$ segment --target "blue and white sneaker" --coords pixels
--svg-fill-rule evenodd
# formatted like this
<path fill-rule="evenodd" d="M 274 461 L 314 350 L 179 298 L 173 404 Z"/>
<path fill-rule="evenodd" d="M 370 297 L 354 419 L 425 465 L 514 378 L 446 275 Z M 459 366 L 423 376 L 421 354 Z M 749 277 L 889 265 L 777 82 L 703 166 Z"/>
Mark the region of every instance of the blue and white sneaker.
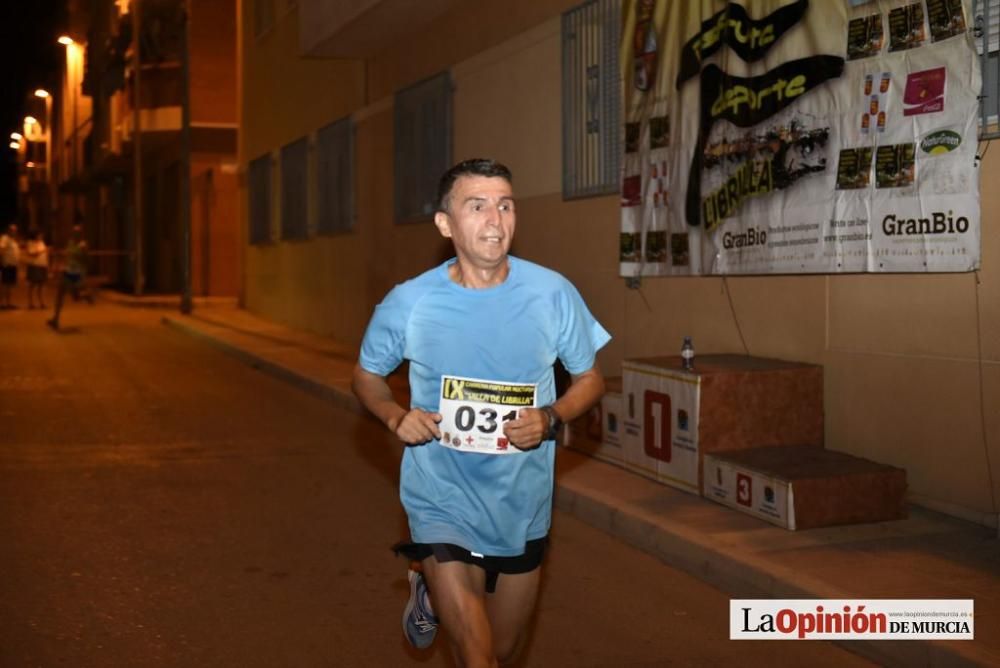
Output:
<path fill-rule="evenodd" d="M 422 574 L 413 570 L 408 570 L 408 576 L 410 587 L 410 597 L 403 612 L 402 623 L 405 637 L 412 646 L 418 649 L 424 649 L 430 646 L 435 638 L 439 622 L 432 609 L 428 595 L 427 585 Z"/>

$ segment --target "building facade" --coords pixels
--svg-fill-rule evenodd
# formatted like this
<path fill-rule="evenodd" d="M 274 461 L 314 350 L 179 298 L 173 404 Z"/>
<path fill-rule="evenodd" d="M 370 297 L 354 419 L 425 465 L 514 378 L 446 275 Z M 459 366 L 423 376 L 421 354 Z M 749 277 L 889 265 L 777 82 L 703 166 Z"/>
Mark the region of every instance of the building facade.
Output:
<path fill-rule="evenodd" d="M 597 317 L 615 337 L 598 358 L 605 375 L 619 375 L 622 359 L 677 353 L 684 335 L 692 335 L 698 352 L 736 352 L 817 363 L 825 368 L 825 446 L 906 468 L 913 501 L 976 522 L 995 525 L 1000 494 L 1000 412 L 990 409 L 1000 401 L 1000 238 L 989 225 L 1000 210 L 1000 193 L 983 187 L 982 271 L 967 274 L 698 277 L 647 279 L 633 290 L 618 273 L 619 195 L 568 192 L 566 175 L 586 169 L 577 155 L 564 150 L 565 110 L 561 93 L 568 66 L 563 56 L 562 14 L 580 7 L 576 0 L 511 0 L 504 2 L 361 0 L 333 3 L 316 0 L 240 0 L 240 220 L 245 231 L 244 302 L 249 311 L 356 345 L 374 306 L 391 286 L 449 257 L 449 244 L 438 235 L 426 205 L 426 183 L 437 178 L 440 164 L 478 156 L 494 157 L 513 168 L 519 223 L 513 253 L 561 271 L 577 285 Z M 981 162 L 981 183 L 990 184 L 1000 178 L 1000 157 L 993 152 Z M 600 13 L 584 29 L 603 30 Z"/>
<path fill-rule="evenodd" d="M 82 223 L 92 250 L 91 271 L 113 284 L 136 293 L 180 293 L 183 288 L 182 256 L 185 242 L 181 187 L 185 172 L 189 169 L 191 202 L 190 243 L 191 290 L 194 295 L 237 295 L 239 288 L 241 256 L 237 213 L 236 6 L 235 0 L 202 0 L 186 3 L 181 0 L 69 0 L 69 30 L 63 39 L 67 58 L 54 99 L 54 132 L 50 173 L 53 208 L 48 236 L 57 245 L 64 243 L 72 224 Z M 181 132 L 185 100 L 190 114 L 190 154 L 184 151 Z M 189 30 L 186 51 L 184 39 L 185 18 Z M 187 79 L 184 66 L 185 51 L 189 57 Z"/>

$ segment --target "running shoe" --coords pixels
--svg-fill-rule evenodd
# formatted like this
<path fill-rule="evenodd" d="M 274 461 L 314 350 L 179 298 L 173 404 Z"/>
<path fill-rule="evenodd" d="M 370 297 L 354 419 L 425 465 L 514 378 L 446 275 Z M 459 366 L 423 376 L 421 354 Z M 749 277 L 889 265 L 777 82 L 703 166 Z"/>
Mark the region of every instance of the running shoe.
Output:
<path fill-rule="evenodd" d="M 413 570 L 408 570 L 408 576 L 410 587 L 410 597 L 404 610 L 402 622 L 405 637 L 412 646 L 418 649 L 424 649 L 430 646 L 434 640 L 439 622 L 432 609 L 428 595 L 427 585 L 422 574 Z"/>

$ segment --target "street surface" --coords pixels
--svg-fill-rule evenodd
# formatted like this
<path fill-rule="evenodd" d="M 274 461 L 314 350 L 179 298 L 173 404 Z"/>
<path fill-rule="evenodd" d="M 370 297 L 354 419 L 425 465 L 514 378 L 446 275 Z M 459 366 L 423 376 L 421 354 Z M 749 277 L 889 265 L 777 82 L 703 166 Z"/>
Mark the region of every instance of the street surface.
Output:
<path fill-rule="evenodd" d="M 409 650 L 401 634 L 400 615 L 408 594 L 404 563 L 388 547 L 406 534 L 396 492 L 400 446 L 374 421 L 340 409 L 162 324 L 156 311 L 69 303 L 63 313 L 64 331 L 56 334 L 42 324 L 50 313 L 23 309 L 0 313 L 0 666 L 304 666 L 452 666 L 443 635 L 428 653 Z M 615 667 L 776 665 L 850 666 L 871 664 L 826 642 L 728 642 L 728 596 L 563 514 L 557 513 L 533 638 L 523 666 Z"/>

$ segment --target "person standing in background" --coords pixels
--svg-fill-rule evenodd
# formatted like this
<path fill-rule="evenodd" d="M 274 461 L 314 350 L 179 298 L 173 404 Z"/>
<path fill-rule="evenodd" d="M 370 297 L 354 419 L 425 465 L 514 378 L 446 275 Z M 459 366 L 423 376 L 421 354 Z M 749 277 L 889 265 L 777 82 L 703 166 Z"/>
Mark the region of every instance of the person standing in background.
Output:
<path fill-rule="evenodd" d="M 17 238 L 17 226 L 11 223 L 5 232 L 0 238 L 0 308 L 7 310 L 17 308 L 11 302 L 11 293 L 17 282 L 18 266 L 20 254 L 20 249 Z"/>
<path fill-rule="evenodd" d="M 27 264 L 28 298 L 28 309 L 35 309 L 34 297 L 37 293 L 39 308 L 45 309 L 44 289 L 47 281 L 49 261 L 48 256 L 48 249 L 39 230 L 33 229 L 29 234 L 29 238 L 26 246 Z"/>

